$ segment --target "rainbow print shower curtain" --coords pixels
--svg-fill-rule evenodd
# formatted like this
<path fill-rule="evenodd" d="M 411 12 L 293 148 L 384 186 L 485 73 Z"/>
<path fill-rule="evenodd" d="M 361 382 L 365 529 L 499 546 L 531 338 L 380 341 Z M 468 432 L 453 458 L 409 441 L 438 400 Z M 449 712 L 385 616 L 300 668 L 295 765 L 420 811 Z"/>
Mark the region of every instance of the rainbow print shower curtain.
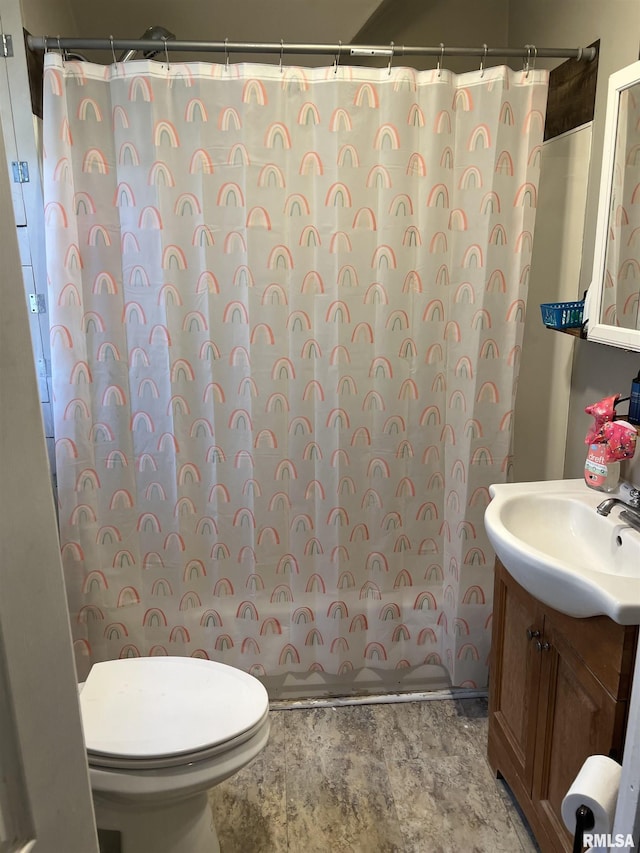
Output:
<path fill-rule="evenodd" d="M 142 61 L 104 67 L 48 55 L 45 73 L 45 202 L 61 543 L 80 673 L 93 661 L 130 655 L 194 655 L 216 659 L 265 677 L 314 672 L 345 678 L 367 669 L 403 672 L 424 665 L 445 666 L 453 685 L 485 685 L 490 634 L 493 557 L 482 527 L 489 486 L 508 475 L 512 413 L 526 299 L 546 96 L 546 73 L 494 68 L 461 76 L 401 68 L 307 69 L 257 65 L 171 65 Z"/>

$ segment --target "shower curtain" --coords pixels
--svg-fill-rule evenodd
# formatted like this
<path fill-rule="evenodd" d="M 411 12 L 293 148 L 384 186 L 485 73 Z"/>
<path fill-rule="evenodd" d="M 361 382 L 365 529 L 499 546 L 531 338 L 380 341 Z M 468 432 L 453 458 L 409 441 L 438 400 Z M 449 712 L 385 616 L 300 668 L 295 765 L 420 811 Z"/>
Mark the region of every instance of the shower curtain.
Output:
<path fill-rule="evenodd" d="M 445 70 L 326 68 L 135 62 L 104 67 L 47 55 L 45 74 L 45 208 L 61 545 L 80 672 L 93 661 L 120 656 L 170 654 L 209 657 L 263 676 L 316 673 L 356 679 L 361 671 L 403 671 L 427 665 L 446 667 L 453 685 L 486 685 L 491 622 L 493 557 L 482 526 L 489 485 L 508 477 L 512 416 L 527 290 L 547 86 L 547 72 L 495 68 L 457 76 Z"/>

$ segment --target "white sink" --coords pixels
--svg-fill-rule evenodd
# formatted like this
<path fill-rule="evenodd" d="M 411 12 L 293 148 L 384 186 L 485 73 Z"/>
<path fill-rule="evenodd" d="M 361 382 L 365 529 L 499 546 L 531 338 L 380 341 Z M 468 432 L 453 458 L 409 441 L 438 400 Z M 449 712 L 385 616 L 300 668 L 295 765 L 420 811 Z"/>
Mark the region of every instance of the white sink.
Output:
<path fill-rule="evenodd" d="M 615 505 L 607 518 L 598 514 L 595 509 L 608 495 L 588 488 L 581 479 L 491 485 L 492 500 L 485 513 L 485 528 L 495 552 L 515 580 L 541 602 L 567 615 L 584 617 L 605 614 L 621 625 L 640 624 L 640 532 L 632 529 L 619 518 L 620 505 Z"/>

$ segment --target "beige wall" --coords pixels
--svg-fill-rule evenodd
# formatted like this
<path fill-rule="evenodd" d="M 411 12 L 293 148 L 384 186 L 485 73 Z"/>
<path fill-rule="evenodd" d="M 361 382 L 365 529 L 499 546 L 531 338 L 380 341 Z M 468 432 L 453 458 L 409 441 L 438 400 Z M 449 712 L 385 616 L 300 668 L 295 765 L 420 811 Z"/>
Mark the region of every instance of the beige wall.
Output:
<path fill-rule="evenodd" d="M 104 4 L 83 0 L 49 0 L 57 12 L 50 11 L 55 20 L 68 20 L 67 11 L 71 14 L 69 34 L 94 38 L 103 37 L 139 38 L 150 26 L 164 26 L 180 40 L 194 40 L 262 42 L 336 43 L 348 43 L 362 24 L 377 8 L 379 0 L 273 0 L 237 0 L 225 3 L 203 2 L 199 0 L 112 0 Z M 46 22 L 49 11 L 47 0 L 22 0 L 25 12 Z M 171 53 L 172 61 L 222 61 L 223 54 Z M 231 62 L 279 62 L 277 54 L 232 54 Z M 323 57 L 298 55 L 291 61 L 303 65 L 331 65 L 333 56 Z M 86 55 L 94 61 L 106 63 L 111 62 L 109 53 L 94 52 Z M 39 27 L 39 34 L 56 34 L 65 28 L 61 22 L 59 29 Z"/>
<path fill-rule="evenodd" d="M 87 2 L 87 0 L 66 0 L 75 11 L 76 19 L 83 35 L 136 37 L 153 25 L 161 25 L 175 33 L 179 40 L 224 40 L 226 36 L 231 41 L 264 41 L 335 42 L 339 39 L 347 43 L 359 27 L 376 9 L 380 0 L 324 0 L 317 2 L 310 0 L 232 0 L 226 3 L 203 2 L 199 0 L 114 0 L 106 3 Z M 46 0 L 25 0 L 25 2 L 46 2 Z"/>
<path fill-rule="evenodd" d="M 582 252 L 582 269 L 576 299 L 589 286 L 591 274 L 603 140 L 607 82 L 610 74 L 638 59 L 640 35 L 640 3 L 636 0 L 515 0 L 510 4 L 509 39 L 512 45 L 532 43 L 548 47 L 585 45 L 599 38 L 601 42 L 595 116 L 593 128 L 591 161 L 586 204 L 584 246 L 576 245 L 576 252 Z M 626 396 L 632 379 L 640 368 L 640 354 L 626 352 L 591 342 L 577 340 L 574 345 L 573 366 L 570 384 L 565 469 L 565 476 L 581 476 L 585 453 L 583 439 L 591 419 L 584 412 L 585 406 L 609 394 L 618 392 Z M 636 463 L 634 468 L 640 475 L 640 466 Z M 545 215 L 539 208 L 538 215 Z"/>
<path fill-rule="evenodd" d="M 21 5 L 24 27 L 29 32 L 34 35 L 49 35 L 54 36 L 59 35 L 73 36 L 77 34 L 75 23 L 75 18 L 72 11 L 70 0 L 21 0 Z"/>
<path fill-rule="evenodd" d="M 505 46 L 507 42 L 508 10 L 510 0 L 485 0 L 481 3 L 462 0 L 396 0 L 396 3 L 383 3 L 379 12 L 359 33 L 357 41 L 375 44 L 386 44 L 393 40 L 396 45 L 436 46 L 441 43 L 452 46 L 478 46 L 486 43 L 490 46 Z M 457 73 L 479 68 L 479 60 L 475 58 L 470 59 L 445 57 L 445 67 Z M 410 65 L 420 69 L 436 67 L 436 60 L 432 58 L 411 57 Z"/>
<path fill-rule="evenodd" d="M 515 411 L 513 445 L 513 478 L 520 482 L 563 478 L 574 338 L 548 330 L 542 325 L 539 303 L 574 300 L 579 287 L 585 204 L 590 158 L 591 124 L 582 128 L 548 141 L 543 145 L 536 225 L 528 292 L 528 303 Z"/>

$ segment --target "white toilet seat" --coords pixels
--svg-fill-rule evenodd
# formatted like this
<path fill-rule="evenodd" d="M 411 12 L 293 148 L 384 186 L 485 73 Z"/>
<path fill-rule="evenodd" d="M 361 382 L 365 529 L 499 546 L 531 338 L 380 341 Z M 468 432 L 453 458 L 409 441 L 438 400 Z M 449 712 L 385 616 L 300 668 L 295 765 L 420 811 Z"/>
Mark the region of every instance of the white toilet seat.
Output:
<path fill-rule="evenodd" d="M 101 662 L 94 665 L 80 693 L 80 700 L 85 742 L 90 766 L 123 770 L 132 769 L 141 770 L 186 765 L 214 757 L 246 742 L 264 725 L 268 710 L 268 695 L 262 684 L 252 676 L 230 666 L 196 658 L 172 657 L 151 657 Z"/>
<path fill-rule="evenodd" d="M 190 753 L 182 753 L 154 758 L 136 758 L 108 755 L 87 751 L 89 767 L 126 771 L 160 770 L 164 768 L 176 767 L 195 764 L 200 761 L 207 761 L 232 750 L 253 738 L 265 725 L 268 719 L 268 709 L 261 719 L 252 727 L 234 738 L 207 749 Z"/>

